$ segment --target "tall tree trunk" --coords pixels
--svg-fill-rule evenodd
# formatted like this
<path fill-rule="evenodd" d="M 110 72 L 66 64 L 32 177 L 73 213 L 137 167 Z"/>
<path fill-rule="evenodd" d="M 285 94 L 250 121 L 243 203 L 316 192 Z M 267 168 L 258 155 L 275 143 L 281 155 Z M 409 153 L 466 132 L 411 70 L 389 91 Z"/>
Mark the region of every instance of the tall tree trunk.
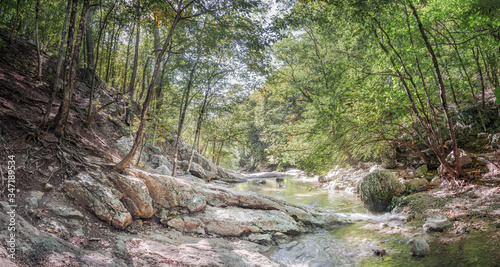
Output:
<path fill-rule="evenodd" d="M 453 144 L 453 150 L 454 156 L 456 160 L 456 164 L 454 164 L 455 170 L 454 176 L 457 178 L 460 176 L 467 176 L 458 163 L 460 154 L 458 148 L 454 127 L 453 121 L 449 112 L 447 102 L 446 95 L 446 91 L 441 73 L 437 59 L 433 49 L 428 39 L 424 28 L 421 22 L 418 14 L 414 6 L 410 4 L 409 6 L 416 21 L 422 38 L 425 44 L 430 56 L 432 60 L 434 70 L 436 74 L 437 81 L 440 92 L 440 98 L 442 107 L 444 111 L 450 136 Z"/>
<path fill-rule="evenodd" d="M 482 104 L 483 110 L 485 107 L 485 87 L 483 73 L 479 59 L 480 55 L 479 53 L 479 49 L 477 49 L 477 53 L 476 53 L 474 48 L 472 48 L 472 52 L 478 69 L 481 87 L 482 97 Z"/>
<path fill-rule="evenodd" d="M 116 40 L 115 36 L 118 32 L 119 28 L 116 30 L 117 25 L 114 25 L 113 28 L 111 36 L 109 42 L 107 56 L 106 72 L 105 77 L 105 81 L 107 85 L 109 82 L 109 76 L 111 63 L 112 59 L 112 55 L 114 48 L 116 45 Z"/>
<path fill-rule="evenodd" d="M 114 170 L 118 172 L 123 171 L 133 158 L 137 150 L 141 143 L 143 138 L 146 118 L 147 113 L 153 94 L 156 83 L 157 76 L 161 66 L 162 58 L 168 47 L 172 38 L 173 33 L 177 25 L 181 19 L 182 15 L 181 14 L 185 10 L 181 8 L 182 6 L 183 0 L 180 0 L 177 9 L 176 14 L 162 49 L 158 55 L 156 61 L 155 66 L 151 80 L 146 97 L 142 108 L 139 127 L 135 138 L 134 143 L 128 155 L 115 165 Z"/>
<path fill-rule="evenodd" d="M 42 123 L 39 128 L 44 128 L 47 123 L 49 119 L 52 107 L 53 102 L 56 94 L 59 90 L 59 80 L 61 72 L 63 62 L 64 48 L 64 44 L 66 37 L 66 35 L 68 20 L 71 10 L 71 4 L 72 0 L 68 0 L 67 9 L 63 26 L 60 44 L 58 53 L 58 57 L 56 70 L 56 74 L 54 75 L 52 87 L 52 93 L 46 108 L 45 116 L 44 117 Z"/>
<path fill-rule="evenodd" d="M 143 94 L 145 90 L 145 86 L 146 82 L 147 72 L 149 64 L 150 57 L 148 56 L 146 60 L 146 62 L 143 69 L 142 82 L 141 90 L 140 95 L 139 95 L 137 100 L 135 101 L 139 103 L 143 96 Z"/>
<path fill-rule="evenodd" d="M 37 78 L 40 82 L 42 78 L 42 60 L 40 44 L 39 35 L 39 12 L 40 0 L 38 0 L 36 1 L 35 12 L 35 33 L 36 43 L 37 53 L 38 69 Z"/>
<path fill-rule="evenodd" d="M 19 19 L 20 10 L 20 6 L 21 0 L 17 0 L 16 15 L 14 21 L 9 38 L 10 43 L 12 43 L 14 35 L 15 35 L 16 27 L 17 27 L 17 23 Z"/>
<path fill-rule="evenodd" d="M 130 47 L 132 40 L 132 33 L 134 32 L 135 28 L 135 23 L 134 26 L 129 34 L 129 37 L 127 45 L 126 55 L 125 70 L 123 83 L 122 88 L 122 93 L 126 94 L 126 88 L 128 72 L 128 68 L 130 51 Z"/>
<path fill-rule="evenodd" d="M 136 38 L 134 55 L 133 68 L 130 82 L 128 90 L 129 96 L 129 101 L 128 110 L 127 112 L 130 116 L 130 125 L 133 125 L 134 114 L 133 111 L 133 100 L 135 84 L 135 81 L 137 73 L 138 63 L 139 53 L 140 31 L 140 23 L 139 25 L 140 18 L 139 9 L 140 1 L 137 6 Z"/>
<path fill-rule="evenodd" d="M 218 153 L 216 161 L 216 165 L 219 166 L 220 164 L 220 160 L 221 152 L 223 148 L 224 143 L 225 143 L 223 139 L 221 142 L 221 143 Z"/>
<path fill-rule="evenodd" d="M 176 175 L 176 171 L 178 164 L 178 150 L 182 131 L 186 112 L 189 101 L 190 92 L 194 78 L 194 74 L 196 70 L 197 66 L 200 55 L 199 53 L 198 56 L 190 72 L 189 80 L 188 83 L 184 97 L 184 103 L 181 107 L 178 126 L 176 141 L 174 147 L 174 162 L 173 166 L 172 175 L 174 178 Z M 189 169 L 186 170 L 189 171 Z"/>
<path fill-rule="evenodd" d="M 86 39 L 87 59 L 87 63 L 88 67 L 91 72 L 94 68 L 94 56 L 93 52 L 94 48 L 93 43 L 93 38 L 91 22 L 92 22 L 92 12 L 89 8 L 88 14 L 87 12 L 86 31 Z M 95 77 L 90 77 L 93 78 Z"/>
<path fill-rule="evenodd" d="M 68 70 L 66 76 L 65 74 L 66 79 L 64 91 L 63 100 L 59 108 L 58 113 L 55 118 L 55 133 L 60 136 L 64 135 L 68 117 L 70 105 L 76 84 L 76 73 L 79 57 L 80 47 L 82 42 L 86 19 L 86 14 L 89 8 L 89 0 L 84 0 L 79 24 L 72 57 L 67 55 L 66 58 L 69 62 L 65 65 L 69 67 L 64 70 Z M 71 18 L 70 31 L 68 39 L 68 46 L 72 46 L 72 35 L 76 18 L 76 14 L 72 14 Z M 77 13 L 77 0 L 75 0 L 73 6 L 74 13 Z"/>
<path fill-rule="evenodd" d="M 93 63 L 97 63 L 95 65 L 93 64 L 92 72 L 91 76 L 92 76 L 91 80 L 90 95 L 89 104 L 87 110 L 87 125 L 90 125 L 92 121 L 93 115 L 92 117 L 93 109 L 93 104 L 95 85 L 97 64 L 99 61 L 100 44 L 103 32 L 106 27 L 107 23 L 107 20 L 110 14 L 114 8 L 116 4 L 116 1 L 111 8 L 110 8 L 105 17 L 99 29 L 98 38 L 97 42 L 96 49 L 95 62 L 92 58 Z"/>
<path fill-rule="evenodd" d="M 201 131 L 201 126 L 205 112 L 209 94 L 210 94 L 210 80 L 208 81 L 209 85 L 209 86 L 205 95 L 204 98 L 202 105 L 200 109 L 199 114 L 197 121 L 196 127 L 194 140 L 192 146 L 191 153 L 189 161 L 187 170 L 190 170 L 191 165 L 193 160 L 195 148 L 197 143 L 198 143 L 200 131 Z"/>

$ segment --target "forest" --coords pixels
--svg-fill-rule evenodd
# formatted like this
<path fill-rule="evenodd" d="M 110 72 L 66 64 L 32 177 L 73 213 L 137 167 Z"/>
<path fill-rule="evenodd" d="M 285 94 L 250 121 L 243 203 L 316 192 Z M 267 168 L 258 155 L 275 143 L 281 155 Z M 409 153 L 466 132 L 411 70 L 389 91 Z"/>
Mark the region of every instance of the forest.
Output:
<path fill-rule="evenodd" d="M 450 168 L 444 159 L 451 148 L 458 153 L 458 147 L 467 145 L 472 134 L 498 130 L 487 113 L 496 112 L 493 93 L 499 94 L 498 59 L 500 33 L 499 4 L 494 1 L 277 1 L 192 1 L 175 3 L 167 1 L 103 1 L 83 3 L 51 1 L 20 1 L 3 3 L 1 21 L 9 40 L 24 37 L 36 43 L 38 68 L 37 80 L 54 83 L 53 94 L 62 89 L 54 81 L 59 74 L 64 76 L 62 85 L 65 102 L 50 125 L 47 111 L 42 128 L 53 128 L 59 135 L 63 135 L 78 69 L 92 77 L 86 119 L 89 125 L 97 112 L 108 105 L 95 96 L 101 91 L 110 90 L 124 96 L 127 102 L 119 113 L 137 135 L 134 149 L 176 136 L 216 163 L 232 169 L 256 170 L 296 167 L 318 173 L 323 173 L 333 166 L 362 161 L 373 161 L 381 157 L 414 157 L 430 165 L 443 164 L 453 177 L 466 176 L 462 170 Z M 43 53 L 58 57 L 56 75 L 42 73 Z M 469 112 L 477 121 L 473 128 L 461 127 L 464 112 Z"/>
<path fill-rule="evenodd" d="M 134 234 L 155 218 L 155 225 L 178 230 L 183 237 L 167 237 L 179 244 L 189 243 L 187 232 L 198 238 L 215 235 L 214 251 L 231 246 L 217 237 L 240 237 L 247 241 L 277 247 L 307 232 L 310 226 L 328 229 L 335 222 L 355 225 L 350 234 L 377 222 L 390 219 L 375 216 L 357 221 L 360 204 L 370 212 L 406 213 L 403 229 L 415 220 L 431 246 L 431 252 L 414 252 L 418 239 L 411 240 L 413 256 L 431 255 L 425 266 L 492 264 L 499 255 L 478 260 L 500 248 L 498 232 L 500 159 L 500 1 L 494 0 L 66 0 L 3 0 L 0 4 L 0 125 L 3 156 L 18 165 L 17 192 L 28 207 L 18 214 L 42 229 L 60 229 L 43 220 L 46 209 L 31 205 L 30 198 L 47 204 L 52 194 L 59 204 L 72 200 L 87 211 L 80 218 L 94 216 L 89 224 L 105 221 L 112 230 L 103 235 L 112 236 L 127 228 Z M 373 258 L 340 259 L 337 263 L 324 254 L 317 257 L 329 262 L 286 260 L 279 249 L 264 253 L 245 247 L 247 259 L 229 264 L 223 256 L 218 266 L 294 266 L 334 266 L 353 263 L 372 266 Z M 464 262 L 455 262 L 458 253 L 436 236 L 431 242 L 428 235 L 450 227 L 459 233 L 494 231 L 490 247 L 466 256 Z M 315 211 L 285 201 L 304 204 L 301 195 L 341 189 L 357 196 L 347 218 L 326 211 L 322 198 L 315 195 L 307 203 L 322 206 Z M 210 266 L 206 263 L 174 258 L 136 258 L 131 251 L 142 254 L 129 237 L 123 237 L 124 248 L 113 259 L 118 266 L 153 266 L 156 259 L 170 266 Z M 38 243 L 30 239 L 29 260 L 15 262 L 15 266 L 48 263 L 48 246 L 38 252 Z M 433 228 L 432 206 L 444 214 L 453 226 Z M 259 195 L 294 187 L 289 200 L 284 192 L 253 198 L 225 187 L 251 192 L 254 185 Z M 386 186 L 392 190 L 382 203 L 372 203 L 368 195 Z M 108 266 L 76 256 L 57 256 L 81 266 Z M 251 209 L 268 224 L 243 221 L 240 210 Z M 406 259 L 391 248 L 386 266 L 400 266 Z M 244 226 L 236 230 L 211 217 L 227 213 L 228 218 Z M 470 197 L 475 206 L 456 211 L 448 207 Z M 473 247 L 484 235 L 464 238 L 460 247 Z M 76 251 L 63 242 L 43 236 L 62 251 Z M 10 190 L 3 175 L 11 175 L 6 162 L 2 166 L 2 190 Z M 313 184 L 303 188 L 288 176 L 297 175 Z M 383 242 L 369 255 L 384 256 L 390 248 L 378 249 Z M 374 170 L 380 185 L 367 184 Z M 55 231 L 56 236 L 74 243 L 70 235 Z M 437 190 L 442 190 L 447 202 L 438 202 Z M 92 252 L 100 245 L 76 246 Z M 156 246 L 144 238 L 141 247 Z M 82 236 L 97 235 L 82 228 Z M 1 193 L 0 200 L 6 201 L 8 193 Z M 289 253 L 301 254 L 288 246 Z M 441 253 L 450 257 L 438 260 Z M 311 244 L 322 238 L 316 235 Z"/>

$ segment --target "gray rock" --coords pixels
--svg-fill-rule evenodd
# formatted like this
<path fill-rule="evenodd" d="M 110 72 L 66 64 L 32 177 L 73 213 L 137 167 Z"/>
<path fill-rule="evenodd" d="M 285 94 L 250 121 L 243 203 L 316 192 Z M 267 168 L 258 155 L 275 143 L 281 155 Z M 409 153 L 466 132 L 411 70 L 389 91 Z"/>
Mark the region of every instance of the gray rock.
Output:
<path fill-rule="evenodd" d="M 382 167 L 378 165 L 376 165 L 372 166 L 369 170 L 369 173 L 376 172 L 374 171 L 380 170 L 384 170 L 384 168 L 382 168 Z"/>
<path fill-rule="evenodd" d="M 79 211 L 70 207 L 57 204 L 58 203 L 48 203 L 47 205 L 49 210 L 55 214 L 62 217 L 80 219 L 84 219 L 84 218 L 83 214 Z"/>
<path fill-rule="evenodd" d="M 459 150 L 459 156 L 458 163 L 460 167 L 463 167 L 468 165 L 472 163 L 472 159 L 464 150 L 460 149 Z M 455 164 L 456 161 L 455 158 L 453 151 L 446 157 L 446 160 L 451 164 Z"/>
<path fill-rule="evenodd" d="M 429 184 L 427 180 L 428 179 L 420 178 L 415 178 L 417 179 L 413 179 L 406 181 L 405 186 L 406 186 L 406 190 L 410 192 L 418 192 L 425 191 L 429 189 Z"/>
<path fill-rule="evenodd" d="M 420 237 L 415 237 L 417 238 L 413 239 L 413 244 L 411 248 L 412 255 L 414 256 L 418 256 L 422 257 L 428 255 L 430 252 L 430 248 L 428 244 L 424 238 Z"/>
<path fill-rule="evenodd" d="M 496 133 L 488 136 L 489 141 L 490 139 L 489 143 L 493 149 L 499 149 L 500 147 L 500 133 Z"/>
<path fill-rule="evenodd" d="M 61 252 L 65 252 L 72 255 L 81 253 L 81 249 L 66 241 L 48 233 L 41 231 L 32 225 L 17 213 L 16 219 L 15 248 L 16 258 L 24 257 L 28 258 L 34 262 L 41 259 L 48 254 L 55 251 Z M 0 239 L 5 240 L 2 242 L 6 242 L 10 239 L 8 229 L 11 217 L 9 213 L 13 210 L 8 203 L 2 201 L 0 204 Z M 0 266 L 18 266 L 16 265 L 1 265 L 6 262 L 0 259 Z M 0 250 L 4 247 L 2 243 Z"/>
<path fill-rule="evenodd" d="M 281 245 L 287 243 L 288 243 L 292 240 L 291 239 L 288 235 L 278 232 L 273 234 L 272 239 L 275 245 Z"/>
<path fill-rule="evenodd" d="M 423 228 L 425 232 L 441 232 L 453 226 L 453 222 L 450 221 L 445 215 L 441 214 L 436 214 L 427 218 L 423 226 Z"/>
<path fill-rule="evenodd" d="M 52 184 L 48 183 L 46 183 L 44 187 L 45 190 L 48 191 L 52 190 L 54 186 Z"/>
<path fill-rule="evenodd" d="M 246 233 L 262 233 L 271 231 L 274 232 L 302 232 L 301 227 L 291 216 L 283 212 L 275 210 L 251 210 L 235 207 L 219 208 L 209 206 L 201 213 L 197 213 L 194 217 L 204 222 L 207 233 L 223 236 L 241 236 Z"/>
<path fill-rule="evenodd" d="M 458 165 L 459 163 L 460 167 L 464 167 L 472 163 L 472 159 L 464 150 L 460 149 L 459 150 L 459 156 Z M 453 150 L 452 152 L 450 152 L 446 158 L 446 160 L 449 164 L 453 166 L 455 163 L 455 158 Z M 443 165 L 440 165 L 438 169 L 438 173 L 442 173 L 445 171 Z"/>
<path fill-rule="evenodd" d="M 193 175 L 197 177 L 201 178 L 207 181 L 209 181 L 215 178 L 216 176 L 216 174 L 210 171 L 205 170 L 202 166 L 198 164 L 193 162 L 190 167 L 189 172 Z"/>
<path fill-rule="evenodd" d="M 72 180 L 64 181 L 63 188 L 68 196 L 76 200 L 76 202 L 87 207 L 99 218 L 119 229 L 123 229 L 131 223 L 132 217 L 129 211 L 124 206 L 120 200 L 123 196 L 122 194 L 112 187 L 111 183 L 105 181 L 101 174 L 80 173 Z"/>
<path fill-rule="evenodd" d="M 156 172 L 163 175 L 172 175 L 172 171 L 171 170 L 167 165 L 161 165 L 155 169 Z"/>
<path fill-rule="evenodd" d="M 270 245 L 274 242 L 273 241 L 270 234 L 257 234 L 253 233 L 244 238 L 244 239 L 252 242 L 264 245 Z"/>
<path fill-rule="evenodd" d="M 30 191 L 26 199 L 26 203 L 29 208 L 33 209 L 37 209 L 39 204 L 40 199 L 43 197 L 44 193 L 39 191 Z"/>
<path fill-rule="evenodd" d="M 115 145 L 118 150 L 122 156 L 123 156 L 127 155 L 130 151 L 132 147 L 134 142 L 134 138 L 131 136 L 124 136 L 115 141 Z M 135 153 L 134 157 L 133 158 L 133 162 L 137 162 L 137 161 L 139 157 L 139 153 Z"/>
<path fill-rule="evenodd" d="M 380 170 L 367 174 L 362 180 L 360 184 L 360 191 L 361 199 L 366 209 L 373 212 L 384 212 L 390 204 L 393 197 L 398 196 L 405 191 L 405 186 L 401 184 L 394 174 L 388 171 Z"/>
<path fill-rule="evenodd" d="M 166 166 L 169 170 L 172 170 L 173 166 L 172 164 L 165 156 L 161 155 L 153 155 L 150 157 L 150 161 L 155 168 L 157 168 L 161 166 L 162 165 Z"/>

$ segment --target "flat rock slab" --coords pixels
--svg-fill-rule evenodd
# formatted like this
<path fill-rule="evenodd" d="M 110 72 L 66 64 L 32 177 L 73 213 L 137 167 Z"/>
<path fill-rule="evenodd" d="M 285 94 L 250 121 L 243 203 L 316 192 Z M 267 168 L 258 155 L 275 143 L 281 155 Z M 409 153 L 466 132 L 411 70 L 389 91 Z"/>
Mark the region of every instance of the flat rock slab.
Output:
<path fill-rule="evenodd" d="M 149 240 L 138 239 L 134 239 L 127 242 L 127 247 L 133 262 L 134 266 L 188 266 L 192 267 L 205 266 L 243 267 L 250 266 L 275 267 L 279 266 L 260 253 L 248 242 L 243 241 L 230 243 L 230 242 L 211 239 L 203 239 L 197 240 L 192 243 L 188 243 L 177 245 L 171 245 Z"/>
<path fill-rule="evenodd" d="M 221 236 L 240 236 L 246 233 L 279 232 L 283 233 L 292 232 L 303 232 L 301 228 L 293 218 L 284 212 L 276 210 L 250 210 L 242 208 L 234 207 L 221 208 L 208 206 L 202 213 L 199 213 L 192 217 L 203 221 L 207 233 L 220 235 Z"/>

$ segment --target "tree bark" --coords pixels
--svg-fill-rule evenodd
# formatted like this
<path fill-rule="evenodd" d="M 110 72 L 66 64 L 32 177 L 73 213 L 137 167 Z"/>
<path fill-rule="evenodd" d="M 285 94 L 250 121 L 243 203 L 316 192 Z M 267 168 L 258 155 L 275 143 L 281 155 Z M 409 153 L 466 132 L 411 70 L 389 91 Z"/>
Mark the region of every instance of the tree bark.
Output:
<path fill-rule="evenodd" d="M 21 0 L 17 0 L 16 14 L 12 28 L 9 38 L 9 41 L 12 45 L 13 38 L 15 34 L 16 29 L 18 20 L 19 20 L 20 6 Z"/>
<path fill-rule="evenodd" d="M 177 9 L 176 14 L 162 49 L 158 55 L 156 61 L 155 66 L 151 80 L 146 97 L 142 108 L 139 127 L 135 138 L 134 143 L 128 155 L 124 158 L 114 167 L 114 171 L 120 172 L 123 171 L 133 158 L 137 150 L 141 143 L 143 138 L 146 118 L 147 113 L 152 97 L 156 83 L 157 76 L 161 66 L 162 58 L 168 47 L 172 38 L 173 33 L 177 25 L 181 19 L 183 10 L 182 7 L 183 0 L 180 0 Z"/>
<path fill-rule="evenodd" d="M 126 88 L 128 72 L 128 68 L 130 51 L 130 45 L 132 41 L 132 34 L 135 29 L 135 24 L 130 33 L 127 45 L 126 55 L 125 68 L 124 78 L 122 88 L 122 93 L 126 94 Z"/>
<path fill-rule="evenodd" d="M 47 123 L 49 119 L 52 107 L 53 102 L 56 94 L 59 90 L 59 78 L 60 78 L 63 61 L 64 49 L 64 44 L 66 37 L 67 25 L 71 10 L 71 4 L 72 0 L 68 0 L 67 10 L 65 16 L 62 32 L 60 44 L 58 54 L 58 58 L 56 70 L 56 73 L 53 79 L 52 89 L 52 93 L 46 108 L 45 116 L 44 117 L 42 123 L 39 128 L 44 128 Z"/>
<path fill-rule="evenodd" d="M 73 53 L 72 54 L 69 48 L 66 57 L 67 61 L 65 71 L 65 78 L 66 76 L 65 86 L 63 94 L 63 100 L 59 108 L 58 113 L 55 118 L 55 133 L 60 136 L 64 135 L 66 128 L 70 105 L 76 84 L 76 73 L 79 57 L 80 48 L 82 41 L 83 33 L 85 26 L 86 18 L 86 14 L 89 8 L 89 0 L 84 0 L 81 16 L 74 47 Z M 68 40 L 68 47 L 72 47 L 72 43 L 73 39 L 72 35 L 74 30 L 77 8 L 77 0 L 74 0 Z"/>

